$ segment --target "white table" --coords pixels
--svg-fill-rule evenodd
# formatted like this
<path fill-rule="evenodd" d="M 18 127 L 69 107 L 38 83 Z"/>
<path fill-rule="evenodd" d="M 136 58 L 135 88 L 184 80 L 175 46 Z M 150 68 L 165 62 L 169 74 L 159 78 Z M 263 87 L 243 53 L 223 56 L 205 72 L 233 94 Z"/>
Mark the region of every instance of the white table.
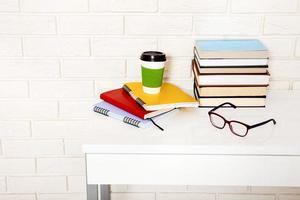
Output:
<path fill-rule="evenodd" d="M 280 92 L 271 92 L 268 96 L 267 108 L 240 108 L 234 109 L 226 108 L 217 110 L 229 119 L 236 119 L 253 124 L 271 118 L 275 118 L 277 122 L 275 126 L 271 123 L 255 129 L 251 129 L 247 137 L 241 138 L 231 134 L 228 127 L 222 130 L 218 130 L 211 125 L 208 118 L 207 109 L 187 108 L 171 113 L 160 122 L 165 128 L 164 132 L 159 131 L 155 127 L 141 130 L 104 117 L 99 116 L 99 122 L 111 129 L 114 137 L 105 137 L 100 143 L 83 145 L 83 149 L 86 159 L 88 200 L 98 200 L 98 185 L 101 185 L 101 194 L 102 200 L 110 200 L 109 184 L 123 184 L 196 185 L 229 185 L 266 186 L 300 186 L 300 92 L 278 91 Z"/>

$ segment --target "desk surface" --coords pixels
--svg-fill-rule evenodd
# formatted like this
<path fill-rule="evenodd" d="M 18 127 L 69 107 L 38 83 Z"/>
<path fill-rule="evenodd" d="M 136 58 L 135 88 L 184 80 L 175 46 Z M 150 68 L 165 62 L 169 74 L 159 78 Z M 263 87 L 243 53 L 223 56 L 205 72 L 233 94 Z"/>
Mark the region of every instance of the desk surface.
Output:
<path fill-rule="evenodd" d="M 159 131 L 156 127 L 152 126 L 145 129 L 136 128 L 108 118 L 95 113 L 98 122 L 111 136 L 104 135 L 100 142 L 91 143 L 83 146 L 83 152 L 88 153 L 121 153 L 128 154 L 132 153 L 151 154 L 184 154 L 249 155 L 300 155 L 300 91 L 273 91 L 268 94 L 266 108 L 236 108 L 238 109 L 224 108 L 217 111 L 224 115 L 228 119 L 234 119 L 242 121 L 251 125 L 273 117 L 278 122 L 275 126 L 271 123 L 261 127 L 251 129 L 245 138 L 241 138 L 231 134 L 228 125 L 222 130 L 214 128 L 210 123 L 207 113 L 209 109 L 201 108 L 183 108 L 168 114 L 156 122 L 164 127 L 165 131 Z"/>

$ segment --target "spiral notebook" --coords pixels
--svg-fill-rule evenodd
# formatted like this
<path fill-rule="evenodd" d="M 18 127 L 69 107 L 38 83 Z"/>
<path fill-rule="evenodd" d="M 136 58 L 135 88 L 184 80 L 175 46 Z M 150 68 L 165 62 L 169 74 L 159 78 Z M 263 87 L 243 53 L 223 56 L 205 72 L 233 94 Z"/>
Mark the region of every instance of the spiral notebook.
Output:
<path fill-rule="evenodd" d="M 115 106 L 104 101 L 96 104 L 95 104 L 93 108 L 94 112 L 96 112 L 106 116 L 114 118 L 136 127 L 141 128 L 145 128 L 152 124 L 150 119 L 145 119 L 145 120 L 135 116 Z"/>

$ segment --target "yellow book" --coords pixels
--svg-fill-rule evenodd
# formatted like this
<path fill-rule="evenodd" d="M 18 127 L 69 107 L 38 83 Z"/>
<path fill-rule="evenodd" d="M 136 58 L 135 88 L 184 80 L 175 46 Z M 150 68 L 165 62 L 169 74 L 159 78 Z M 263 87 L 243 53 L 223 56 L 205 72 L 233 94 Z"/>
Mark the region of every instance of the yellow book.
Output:
<path fill-rule="evenodd" d="M 151 110 L 157 110 L 170 108 L 187 107 L 198 107 L 199 103 L 191 96 L 182 91 L 181 89 L 174 85 L 170 83 L 163 83 L 160 93 L 155 95 L 151 94 L 147 94 L 143 92 L 142 86 L 142 82 L 132 82 L 124 84 L 123 89 L 127 91 L 137 102 L 140 105 L 146 110 L 150 111 Z"/>

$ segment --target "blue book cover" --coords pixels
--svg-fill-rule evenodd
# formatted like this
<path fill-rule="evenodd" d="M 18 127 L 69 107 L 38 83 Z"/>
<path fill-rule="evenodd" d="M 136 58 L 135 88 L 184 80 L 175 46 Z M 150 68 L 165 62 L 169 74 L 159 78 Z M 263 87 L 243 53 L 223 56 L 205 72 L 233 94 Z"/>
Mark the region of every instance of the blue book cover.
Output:
<path fill-rule="evenodd" d="M 93 107 L 94 112 L 100 113 L 100 114 L 117 119 L 124 122 L 125 123 L 132 125 L 136 127 L 143 128 L 147 127 L 147 126 L 152 122 L 148 119 L 145 120 L 135 116 L 115 106 L 104 101 L 101 102 L 96 104 Z"/>
<path fill-rule="evenodd" d="M 254 51 L 267 51 L 267 49 L 260 41 L 256 39 L 251 39 L 247 40 L 243 39 L 245 40 L 196 40 L 196 47 L 202 51 L 221 51 L 225 52 Z"/>

